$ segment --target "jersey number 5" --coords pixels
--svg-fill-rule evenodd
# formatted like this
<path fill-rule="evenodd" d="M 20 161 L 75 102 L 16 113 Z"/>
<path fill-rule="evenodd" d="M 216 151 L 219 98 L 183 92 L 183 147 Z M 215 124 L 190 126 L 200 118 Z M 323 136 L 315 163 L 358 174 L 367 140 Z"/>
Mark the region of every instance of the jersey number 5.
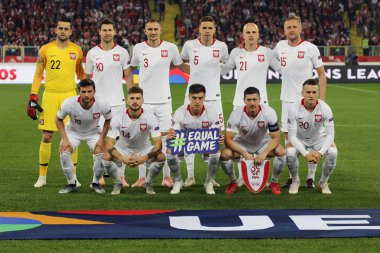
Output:
<path fill-rule="evenodd" d="M 199 63 L 199 57 L 200 56 L 196 55 L 194 57 L 194 65 L 198 65 Z"/>
<path fill-rule="evenodd" d="M 286 65 L 286 58 L 288 57 L 280 57 L 280 62 L 282 67 L 285 67 Z"/>

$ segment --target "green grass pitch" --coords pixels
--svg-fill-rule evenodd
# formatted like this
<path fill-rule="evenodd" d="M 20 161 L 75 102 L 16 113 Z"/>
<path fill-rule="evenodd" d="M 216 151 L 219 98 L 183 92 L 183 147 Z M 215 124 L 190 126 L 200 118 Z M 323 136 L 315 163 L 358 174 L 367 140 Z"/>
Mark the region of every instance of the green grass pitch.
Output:
<path fill-rule="evenodd" d="M 0 85 L 1 116 L 0 147 L 1 160 L 0 211 L 46 211 L 84 209 L 110 210 L 123 209 L 259 209 L 371 209 L 380 208 L 379 166 L 380 162 L 380 111 L 377 107 L 380 101 L 380 85 L 372 84 L 329 84 L 327 91 L 327 101 L 333 110 L 335 122 L 335 141 L 338 147 L 338 160 L 336 169 L 330 179 L 330 187 L 333 193 L 327 197 L 316 190 L 307 190 L 301 186 L 299 194 L 292 196 L 285 191 L 279 196 L 272 195 L 268 189 L 264 189 L 260 194 L 253 194 L 245 188 L 240 188 L 235 195 L 227 196 L 223 192 L 228 181 L 220 168 L 216 180 L 223 186 L 216 189 L 216 196 L 206 196 L 203 185 L 207 165 L 197 156 L 195 170 L 197 185 L 188 189 L 184 189 L 181 194 L 175 196 L 169 195 L 169 189 L 160 187 L 162 175 L 157 176 L 155 183 L 156 196 L 147 196 L 142 189 L 127 188 L 120 196 L 111 196 L 112 182 L 107 178 L 106 195 L 97 195 L 87 186 L 91 183 L 92 173 L 92 158 L 86 145 L 81 145 L 79 151 L 78 178 L 82 185 L 77 194 L 63 195 L 58 194 L 58 190 L 65 184 L 65 179 L 60 167 L 58 152 L 59 134 L 55 135 L 48 174 L 48 185 L 40 189 L 32 188 L 38 176 L 38 152 L 41 134 L 37 127 L 37 121 L 30 120 L 26 114 L 26 107 L 30 85 Z M 61 251 L 90 252 L 102 249 L 114 252 L 197 252 L 213 250 L 217 252 L 235 251 L 240 252 L 253 250 L 275 252 L 356 252 L 364 250 L 368 252 L 379 252 L 380 240 L 375 238 L 361 238 L 357 239 L 289 239 L 274 240 L 270 239 L 252 240 L 60 240 L 38 241 L 0 241 L 1 252 L 50 252 L 54 249 Z M 235 85 L 222 85 L 223 105 L 226 121 L 231 111 Z M 280 114 L 279 84 L 268 84 L 269 104 Z M 185 85 L 172 85 L 173 109 L 177 108 L 182 104 L 185 91 Z M 137 169 L 128 169 L 126 173 L 127 183 L 134 183 L 138 174 Z M 300 157 L 300 175 L 303 183 L 306 179 L 306 162 Z M 286 180 L 288 173 L 286 168 L 280 179 L 282 183 Z M 183 178 L 187 176 L 184 164 L 181 165 Z M 316 180 L 320 180 L 321 168 L 319 164 Z"/>

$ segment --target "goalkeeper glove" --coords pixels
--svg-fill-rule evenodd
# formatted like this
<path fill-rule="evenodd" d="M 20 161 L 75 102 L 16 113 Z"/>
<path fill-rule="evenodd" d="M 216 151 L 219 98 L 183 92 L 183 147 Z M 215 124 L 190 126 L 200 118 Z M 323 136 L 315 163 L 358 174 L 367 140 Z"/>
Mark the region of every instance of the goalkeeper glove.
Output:
<path fill-rule="evenodd" d="M 27 110 L 27 114 L 31 119 L 36 120 L 38 118 L 36 113 L 36 109 L 40 112 L 44 111 L 43 110 L 42 108 L 38 103 L 38 95 L 34 94 L 31 94 L 30 97 L 28 104 Z"/>

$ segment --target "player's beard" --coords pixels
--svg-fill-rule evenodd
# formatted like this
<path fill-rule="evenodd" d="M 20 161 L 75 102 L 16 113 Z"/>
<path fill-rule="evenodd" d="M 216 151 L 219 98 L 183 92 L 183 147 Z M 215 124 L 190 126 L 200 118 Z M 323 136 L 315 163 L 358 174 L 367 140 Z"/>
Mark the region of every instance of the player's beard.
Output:
<path fill-rule="evenodd" d="M 132 106 L 129 106 L 129 109 L 135 113 L 141 109 L 143 107 L 140 105 L 133 105 L 132 103 Z"/>
<path fill-rule="evenodd" d="M 300 36 L 299 35 L 291 34 L 293 35 L 289 35 L 289 41 L 291 41 L 293 43 L 298 42 L 300 40 Z"/>
<path fill-rule="evenodd" d="M 68 41 L 69 40 L 69 36 L 66 36 L 66 35 L 62 38 L 61 36 L 57 36 L 58 40 L 63 43 L 64 42 Z"/>
<path fill-rule="evenodd" d="M 258 113 L 258 110 L 256 106 L 249 106 L 248 108 L 249 116 L 256 117 Z"/>
<path fill-rule="evenodd" d="M 81 98 L 82 103 L 82 107 L 86 109 L 87 109 L 91 106 L 93 99 L 94 98 L 86 98 L 88 99 L 84 98 Z"/>
<path fill-rule="evenodd" d="M 112 45 L 114 41 L 114 37 L 112 36 L 108 37 L 104 37 L 102 40 L 103 43 L 107 44 L 111 44 L 112 42 Z"/>

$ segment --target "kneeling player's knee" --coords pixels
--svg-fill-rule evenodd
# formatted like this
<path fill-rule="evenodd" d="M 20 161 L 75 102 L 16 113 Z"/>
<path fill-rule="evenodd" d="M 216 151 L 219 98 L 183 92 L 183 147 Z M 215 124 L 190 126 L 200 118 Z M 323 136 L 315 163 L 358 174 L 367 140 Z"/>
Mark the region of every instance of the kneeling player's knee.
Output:
<path fill-rule="evenodd" d="M 329 167 L 335 167 L 336 165 L 336 163 L 338 152 L 336 147 L 329 147 L 329 150 L 328 148 L 326 159 L 328 159 L 329 165 Z"/>
<path fill-rule="evenodd" d="M 292 167 L 296 166 L 297 156 L 297 152 L 295 148 L 294 147 L 290 147 L 286 149 L 286 162 L 289 168 L 294 168 Z"/>
<path fill-rule="evenodd" d="M 106 153 L 103 153 L 103 155 L 102 159 L 107 161 L 111 161 L 112 157 L 111 156 L 108 152 L 104 152 Z"/>
<path fill-rule="evenodd" d="M 61 165 L 63 170 L 69 170 L 72 166 L 73 168 L 73 164 L 71 158 L 71 153 L 66 151 L 62 151 L 60 154 Z"/>
<path fill-rule="evenodd" d="M 284 156 L 276 156 L 273 161 L 274 165 L 274 167 L 275 167 L 280 170 L 282 170 L 284 166 L 286 161 L 286 157 Z"/>
<path fill-rule="evenodd" d="M 155 161 L 158 162 L 164 162 L 166 159 L 165 155 L 163 155 L 165 154 L 161 152 L 156 156 Z"/>
<path fill-rule="evenodd" d="M 219 159 L 221 155 L 219 152 L 218 153 L 210 154 L 209 153 L 209 158 L 212 159 Z"/>
<path fill-rule="evenodd" d="M 286 154 L 287 158 L 288 156 L 293 157 L 297 157 L 297 150 L 293 147 L 289 147 L 287 148 L 286 149 Z"/>
<path fill-rule="evenodd" d="M 275 155 L 278 157 L 285 157 L 286 155 L 286 151 L 280 144 L 280 147 L 277 147 L 274 151 Z"/>
<path fill-rule="evenodd" d="M 94 155 L 101 153 L 102 153 L 102 149 L 98 146 L 96 146 L 93 152 Z"/>
<path fill-rule="evenodd" d="M 227 161 L 231 159 L 232 155 L 232 151 L 230 149 L 224 148 L 221 152 L 220 156 L 220 160 L 225 161 Z"/>
<path fill-rule="evenodd" d="M 103 159 L 102 162 L 103 166 L 107 168 L 107 167 L 111 167 L 112 165 L 112 161 L 107 160 Z"/>
<path fill-rule="evenodd" d="M 42 136 L 42 142 L 47 143 L 51 143 L 53 138 L 53 132 L 49 131 L 43 131 Z"/>

